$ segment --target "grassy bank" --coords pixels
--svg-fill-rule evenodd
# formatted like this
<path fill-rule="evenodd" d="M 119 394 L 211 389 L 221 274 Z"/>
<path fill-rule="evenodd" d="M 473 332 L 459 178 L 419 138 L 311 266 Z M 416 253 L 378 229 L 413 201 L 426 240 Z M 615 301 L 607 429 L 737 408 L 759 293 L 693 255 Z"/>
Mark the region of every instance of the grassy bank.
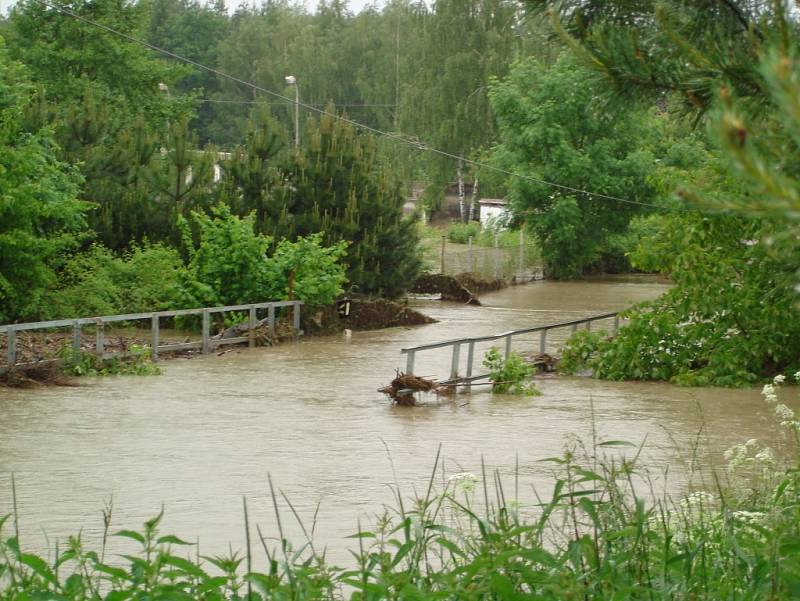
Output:
<path fill-rule="evenodd" d="M 196 547 L 159 531 L 160 515 L 146 523 L 140 531 L 116 530 L 107 511 L 106 535 L 129 539 L 140 548 L 137 554 L 110 557 L 104 546 L 88 551 L 75 536 L 49 559 L 20 550 L 14 506 L 5 518 L 0 553 L 0 598 L 5 599 L 459 599 L 791 599 L 800 596 L 800 464 L 796 453 L 782 466 L 769 450 L 750 440 L 727 451 L 727 468 L 714 476 L 707 490 L 693 490 L 678 498 L 656 491 L 655 476 L 637 465 L 641 449 L 620 441 L 595 441 L 585 446 L 575 443 L 561 456 L 549 459 L 554 472 L 553 493 L 530 508 L 519 504 L 520 477 L 504 482 L 498 473 L 440 475 L 438 456 L 426 491 L 410 500 L 396 489 L 396 501 L 370 529 L 361 529 L 352 539 L 353 562 L 344 568 L 331 565 L 313 541 L 313 526 L 301 524 L 307 540 L 287 542 L 281 524 L 300 518 L 288 500 L 270 486 L 279 530 L 267 539 L 257 526 L 249 523 L 246 501 L 242 515 L 249 542 L 242 552 L 212 557 L 198 556 Z M 766 401 L 775 404 L 777 439 L 784 435 L 795 445 L 800 425 L 790 409 L 776 402 L 778 382 L 764 389 Z"/>

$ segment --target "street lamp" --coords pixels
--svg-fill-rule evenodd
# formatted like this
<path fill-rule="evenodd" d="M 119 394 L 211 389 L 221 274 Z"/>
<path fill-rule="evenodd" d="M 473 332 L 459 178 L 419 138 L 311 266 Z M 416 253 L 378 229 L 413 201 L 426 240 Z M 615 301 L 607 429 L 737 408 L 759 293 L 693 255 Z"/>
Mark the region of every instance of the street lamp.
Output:
<path fill-rule="evenodd" d="M 295 90 L 295 146 L 299 147 L 300 140 L 299 119 L 299 87 L 297 83 L 297 79 L 292 75 L 285 76 L 285 81 L 287 85 L 294 86 Z"/>

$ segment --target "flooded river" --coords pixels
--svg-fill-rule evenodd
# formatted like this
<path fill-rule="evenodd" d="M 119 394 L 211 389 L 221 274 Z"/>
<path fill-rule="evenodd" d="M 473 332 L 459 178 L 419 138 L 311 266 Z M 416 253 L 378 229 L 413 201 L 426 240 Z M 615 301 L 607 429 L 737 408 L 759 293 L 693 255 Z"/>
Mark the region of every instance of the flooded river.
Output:
<path fill-rule="evenodd" d="M 423 489 L 440 443 L 447 473 L 465 470 L 480 473 L 480 461 L 509 475 L 518 455 L 524 495 L 532 502 L 531 485 L 546 489 L 550 467 L 540 460 L 560 453 L 568 436 L 590 437 L 593 420 L 601 438 L 648 442 L 647 462 L 656 469 L 671 462 L 680 471 L 679 455 L 688 455 L 702 425 L 706 461 L 719 460 L 723 449 L 749 438 L 771 439 L 774 421 L 756 390 L 684 389 L 663 384 L 598 382 L 587 378 L 550 378 L 539 381 L 543 396 L 523 398 L 489 394 L 484 387 L 444 402 L 416 408 L 392 407 L 376 389 L 389 382 L 404 362 L 399 349 L 429 342 L 499 332 L 621 309 L 664 292 L 666 284 L 636 279 L 571 283 L 540 282 L 483 296 L 483 308 L 414 300 L 413 304 L 441 322 L 427 326 L 355 333 L 349 341 L 341 337 L 309 339 L 279 347 L 237 351 L 224 355 L 164 362 L 165 374 L 159 377 L 118 377 L 93 380 L 79 388 L 0 389 L 0 516 L 11 509 L 10 473 L 15 473 L 24 542 L 39 547 L 82 529 L 86 539 L 95 540 L 102 530 L 101 508 L 113 493 L 113 529 L 134 528 L 165 506 L 164 529 L 190 540 L 199 539 L 203 554 L 243 547 L 242 495 L 248 497 L 253 522 L 272 535 L 276 532 L 267 482 L 268 473 L 308 522 L 320 502 L 316 540 L 328 545 L 332 558 L 344 561 L 359 519 L 367 525 L 391 498 L 392 460 L 399 485 L 408 492 Z M 418 354 L 416 373 L 445 377 L 449 368 L 449 353 Z"/>

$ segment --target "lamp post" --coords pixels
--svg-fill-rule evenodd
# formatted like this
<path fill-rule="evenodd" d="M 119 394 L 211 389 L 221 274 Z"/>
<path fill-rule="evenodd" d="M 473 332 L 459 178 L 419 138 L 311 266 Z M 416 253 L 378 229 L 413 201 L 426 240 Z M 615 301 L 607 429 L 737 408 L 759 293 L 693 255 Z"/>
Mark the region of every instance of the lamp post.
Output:
<path fill-rule="evenodd" d="M 295 92 L 295 125 L 294 123 L 295 131 L 295 146 L 299 147 L 300 140 L 299 119 L 299 87 L 296 78 L 292 75 L 287 75 L 285 78 L 285 82 L 289 85 L 294 86 Z"/>

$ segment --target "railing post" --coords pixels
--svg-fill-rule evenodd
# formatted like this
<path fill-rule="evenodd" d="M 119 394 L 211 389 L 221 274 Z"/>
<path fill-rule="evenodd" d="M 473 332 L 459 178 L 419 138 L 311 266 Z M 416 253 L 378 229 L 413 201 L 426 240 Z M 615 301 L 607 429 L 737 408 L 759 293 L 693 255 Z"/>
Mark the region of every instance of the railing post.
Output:
<path fill-rule="evenodd" d="M 76 321 L 73 324 L 73 349 L 77 351 L 81 351 L 81 326 L 80 322 Z"/>
<path fill-rule="evenodd" d="M 461 344 L 457 343 L 453 345 L 452 359 L 451 362 L 451 368 L 450 379 L 454 380 L 458 378 L 458 374 L 460 359 L 460 352 Z"/>
<path fill-rule="evenodd" d="M 104 351 L 104 323 L 102 318 L 97 318 L 95 322 L 95 353 L 98 359 L 103 359 Z"/>
<path fill-rule="evenodd" d="M 620 319 L 618 314 L 614 316 L 614 334 L 616 335 L 619 329 Z"/>
<path fill-rule="evenodd" d="M 248 342 L 249 348 L 253 348 L 256 346 L 255 331 L 256 326 L 257 322 L 256 309 L 252 304 L 249 308 L 249 317 Z"/>
<path fill-rule="evenodd" d="M 153 313 L 151 320 L 151 358 L 154 362 L 158 361 L 158 347 L 160 343 L 159 317 L 157 313 Z"/>
<path fill-rule="evenodd" d="M 571 327 L 571 333 L 573 333 L 573 334 L 577 331 L 578 325 L 579 324 L 572 324 Z"/>
<path fill-rule="evenodd" d="M 470 341 L 468 345 L 467 362 L 467 368 L 466 377 L 469 378 L 472 376 L 473 372 L 474 352 L 475 348 L 475 341 Z"/>
<path fill-rule="evenodd" d="M 586 329 L 587 331 L 591 331 L 591 320 L 588 320 L 586 323 Z"/>
<path fill-rule="evenodd" d="M 301 317 L 300 312 L 300 308 L 301 304 L 297 300 L 293 304 L 293 323 L 294 335 L 298 337 L 300 330 L 300 321 Z"/>
<path fill-rule="evenodd" d="M 472 274 L 473 270 L 473 237 L 469 235 L 468 240 L 467 263 L 467 272 Z"/>
<path fill-rule="evenodd" d="M 9 326 L 6 333 L 7 337 L 7 357 L 8 365 L 9 369 L 13 369 L 16 363 L 16 331 L 13 327 Z"/>
<path fill-rule="evenodd" d="M 445 261 L 446 243 L 447 237 L 443 234 L 441 245 L 441 274 L 445 276 Z"/>
<path fill-rule="evenodd" d="M 540 354 L 544 354 L 546 351 L 546 346 L 547 330 L 545 329 L 541 331 L 540 338 L 540 349 L 539 347 Z"/>
<path fill-rule="evenodd" d="M 275 335 L 275 306 L 271 303 L 268 308 L 268 326 L 270 335 Z"/>
<path fill-rule="evenodd" d="M 494 275 L 495 279 L 499 279 L 500 266 L 499 247 L 499 239 L 497 233 L 495 233 L 494 238 L 494 250 L 495 248 L 494 257 Z"/>
<path fill-rule="evenodd" d="M 415 351 L 412 350 L 407 353 L 406 374 L 411 375 L 413 374 L 414 370 L 415 355 Z"/>
<path fill-rule="evenodd" d="M 203 354 L 208 354 L 210 350 L 210 342 L 209 338 L 210 330 L 210 313 L 208 309 L 204 307 L 202 314 L 202 350 Z"/>
<path fill-rule="evenodd" d="M 506 359 L 507 361 L 510 356 L 511 352 L 512 341 L 512 337 L 510 334 L 506 336 L 505 345 L 505 361 Z"/>

